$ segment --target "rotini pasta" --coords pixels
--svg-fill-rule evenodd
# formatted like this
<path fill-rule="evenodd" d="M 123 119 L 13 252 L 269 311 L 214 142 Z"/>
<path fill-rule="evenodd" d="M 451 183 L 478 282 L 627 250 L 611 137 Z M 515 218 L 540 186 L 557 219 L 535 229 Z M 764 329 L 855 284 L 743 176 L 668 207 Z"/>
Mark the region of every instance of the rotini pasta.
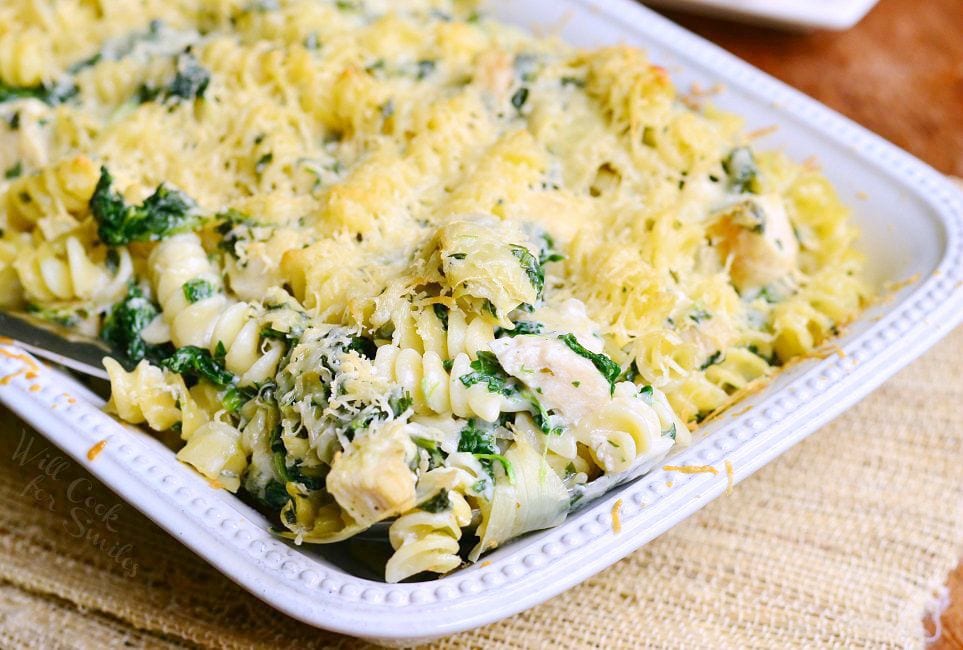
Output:
<path fill-rule="evenodd" d="M 516 397 L 490 391 L 487 384 L 479 383 L 468 385 L 460 379 L 472 373 L 471 363 L 467 354 L 459 353 L 453 360 L 450 371 L 446 370 L 441 357 L 435 352 L 431 351 L 421 354 L 410 348 L 402 350 L 390 345 L 379 346 L 374 362 L 379 371 L 386 380 L 398 384 L 412 397 L 415 413 L 450 413 L 463 418 L 477 417 L 489 422 L 495 422 L 501 413 L 527 410 L 528 404 Z"/>
<path fill-rule="evenodd" d="M 463 561 L 459 554 L 459 541 L 462 535 L 462 529 L 472 521 L 471 509 L 464 496 L 456 492 L 441 490 L 429 503 L 402 515 L 389 528 L 390 542 L 395 551 L 387 563 L 384 576 L 388 582 L 398 582 L 413 575 L 424 572 L 447 573 L 458 567 Z"/>
<path fill-rule="evenodd" d="M 112 387 L 112 395 L 106 409 L 117 414 L 121 419 L 135 424 L 145 423 L 154 430 L 161 431 L 168 430 L 179 424 L 183 433 L 187 436 L 208 420 L 207 415 L 194 404 L 181 377 L 151 365 L 145 361 L 140 362 L 132 372 L 125 371 L 121 365 L 112 359 L 106 358 L 104 362 Z"/>
<path fill-rule="evenodd" d="M 97 263 L 90 258 L 91 250 L 74 235 L 69 235 L 61 241 L 53 243 L 45 242 L 27 250 L 14 263 L 26 299 L 37 305 L 60 302 L 80 301 L 86 305 L 104 306 L 112 303 L 122 296 L 133 274 L 133 266 L 129 253 L 123 249 L 117 250 L 113 271 L 109 270 L 105 262 Z"/>
<path fill-rule="evenodd" d="M 752 147 L 736 117 L 681 100 L 666 71 L 630 45 L 582 51 L 506 27 L 456 0 L 341 2 L 337 0 L 114 2 L 7 0 L 0 10 L 0 304 L 101 337 L 117 351 L 105 364 L 113 393 L 107 408 L 124 421 L 181 433 L 178 459 L 263 511 L 295 543 L 326 544 L 387 530 L 389 582 L 450 571 L 519 535 L 558 524 L 580 502 L 657 465 L 674 448 L 690 443 L 690 430 L 838 332 L 870 299 L 847 209 L 818 170 Z"/>
<path fill-rule="evenodd" d="M 13 228 L 25 230 L 42 221 L 58 223 L 65 221 L 71 226 L 88 213 L 88 203 L 98 180 L 97 166 L 86 156 L 77 156 L 43 169 L 35 174 L 23 177 L 13 182 L 7 192 L 6 223 Z M 49 239 L 55 234 L 47 231 L 44 236 Z"/>

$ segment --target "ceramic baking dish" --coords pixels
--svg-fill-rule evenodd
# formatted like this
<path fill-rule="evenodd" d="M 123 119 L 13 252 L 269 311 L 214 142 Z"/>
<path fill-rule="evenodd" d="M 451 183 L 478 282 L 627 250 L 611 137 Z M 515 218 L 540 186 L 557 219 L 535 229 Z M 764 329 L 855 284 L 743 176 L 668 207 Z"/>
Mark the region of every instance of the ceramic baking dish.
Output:
<path fill-rule="evenodd" d="M 825 29 L 845 30 L 854 26 L 877 4 L 877 0 L 647 0 L 647 4 L 668 9 L 674 9 L 795 30 Z"/>
<path fill-rule="evenodd" d="M 560 29 L 563 37 L 581 46 L 626 42 L 646 47 L 654 60 L 669 69 L 680 88 L 726 86 L 713 101 L 746 117 L 749 129 L 781 126 L 761 144 L 784 149 L 799 160 L 814 155 L 856 213 L 871 280 L 876 284 L 914 280 L 865 313 L 837 342 L 842 351 L 795 365 L 750 400 L 700 430 L 695 443 L 671 460 L 671 464 L 715 465 L 720 474 L 672 475 L 673 487 L 667 488 L 662 469 L 616 489 L 570 516 L 561 527 L 519 538 L 485 557 L 483 562 L 431 581 L 390 585 L 348 572 L 340 559 L 311 548 L 299 548 L 273 537 L 264 518 L 228 493 L 213 489 L 147 433 L 119 424 L 99 410 L 101 402 L 66 375 L 45 367 L 30 381 L 21 374 L 0 389 L 1 400 L 115 491 L 202 557 L 266 603 L 312 625 L 384 642 L 409 642 L 454 633 L 498 620 L 544 601 L 609 566 L 691 515 L 727 489 L 726 459 L 733 465 L 735 482 L 745 478 L 848 407 L 949 332 L 963 316 L 963 207 L 954 187 L 931 168 L 824 107 L 629 0 L 560 0 L 551 3 L 535 1 L 493 2 L 490 8 L 501 18 L 539 30 Z M 0 376 L 22 369 L 22 360 L 1 356 Z M 621 500 L 621 533 L 613 532 L 611 511 Z M 87 459 L 87 450 L 104 439 L 107 445 L 94 462 Z"/>

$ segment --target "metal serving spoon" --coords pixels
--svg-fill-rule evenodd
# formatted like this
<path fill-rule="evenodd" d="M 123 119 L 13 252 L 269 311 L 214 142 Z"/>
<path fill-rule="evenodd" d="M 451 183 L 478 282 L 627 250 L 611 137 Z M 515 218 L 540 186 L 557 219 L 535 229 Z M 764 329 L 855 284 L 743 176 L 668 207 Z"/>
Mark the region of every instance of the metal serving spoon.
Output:
<path fill-rule="evenodd" d="M 84 374 L 100 379 L 107 380 L 108 376 L 102 365 L 102 359 L 106 356 L 117 357 L 116 352 L 107 344 L 97 339 L 78 334 L 60 326 L 43 321 L 26 314 L 0 311 L 0 335 L 13 340 L 17 345 L 41 358 L 48 360 Z"/>

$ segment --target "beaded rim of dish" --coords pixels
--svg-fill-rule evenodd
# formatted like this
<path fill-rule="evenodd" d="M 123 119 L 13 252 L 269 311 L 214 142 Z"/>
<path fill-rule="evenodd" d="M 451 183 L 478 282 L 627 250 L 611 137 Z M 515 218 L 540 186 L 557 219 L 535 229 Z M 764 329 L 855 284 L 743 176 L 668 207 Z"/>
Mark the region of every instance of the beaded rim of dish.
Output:
<path fill-rule="evenodd" d="M 130 479 L 154 493 L 161 503 L 144 509 L 159 519 L 183 516 L 206 535 L 181 539 L 217 567 L 276 608 L 314 625 L 352 634 L 405 638 L 445 634 L 474 627 L 511 614 L 550 597 L 620 559 L 724 492 L 728 479 L 724 470 L 715 475 L 673 473 L 668 487 L 666 472 L 656 469 L 637 480 L 618 487 L 569 516 L 561 526 L 515 540 L 477 564 L 429 582 L 388 584 L 357 578 L 272 535 L 262 520 L 247 517 L 229 494 L 214 491 L 171 453 L 147 441 L 147 434 L 118 423 L 100 411 L 98 404 L 68 397 L 72 386 L 58 372 L 43 368 L 33 380 L 15 376 L 0 393 L 0 400 L 15 410 L 60 445 L 68 438 L 53 431 L 69 432 L 74 445 L 67 451 L 121 495 Z M 963 274 L 963 203 L 946 179 L 901 150 L 728 54 L 628 1 L 606 8 L 595 0 L 572 0 L 614 21 L 619 13 L 641 12 L 646 25 L 634 28 L 640 36 L 670 50 L 685 42 L 685 58 L 712 70 L 745 93 L 766 98 L 783 112 L 797 116 L 917 187 L 944 228 L 946 246 L 936 272 L 903 293 L 904 297 L 886 307 L 881 318 L 842 346 L 844 354 L 802 364 L 786 372 L 793 380 L 781 389 L 766 388 L 752 399 L 753 410 L 714 422 L 708 433 L 671 459 L 674 465 L 710 465 L 732 460 L 741 479 L 781 453 L 839 411 L 830 409 L 846 395 L 860 396 L 878 383 L 879 366 L 902 352 L 904 363 L 934 342 L 933 324 L 961 318 Z M 446 607 L 446 624 L 413 621 L 412 612 L 426 613 L 432 604 Z M 81 449 L 106 439 L 110 441 L 94 462 L 83 459 Z M 0 356 L 0 376 L 22 369 L 19 361 Z M 612 533 L 612 509 L 620 498 L 621 535 Z M 498 611 L 467 614 L 484 602 Z M 377 616 L 360 625 L 356 621 L 366 612 Z M 906 350 L 915 341 L 925 342 L 907 357 Z"/>

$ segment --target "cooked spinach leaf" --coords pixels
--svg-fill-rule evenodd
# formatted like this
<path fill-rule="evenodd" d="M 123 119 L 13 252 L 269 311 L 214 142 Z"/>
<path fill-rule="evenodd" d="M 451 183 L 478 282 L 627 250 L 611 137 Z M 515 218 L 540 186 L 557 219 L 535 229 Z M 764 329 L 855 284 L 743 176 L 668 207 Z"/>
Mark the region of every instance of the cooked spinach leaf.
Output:
<path fill-rule="evenodd" d="M 493 353 L 488 351 L 478 351 L 476 360 L 472 361 L 470 365 L 473 371 L 461 376 L 460 380 L 464 386 L 469 387 L 478 383 L 486 383 L 489 392 L 510 396 L 515 393 L 514 387 L 508 384 L 510 378 L 501 366 Z"/>
<path fill-rule="evenodd" d="M 738 193 L 755 192 L 755 187 L 758 174 L 758 169 L 751 149 L 747 147 L 737 147 L 731 151 L 721 164 L 728 177 L 730 189 Z"/>
<path fill-rule="evenodd" d="M 190 303 L 194 303 L 212 296 L 216 291 L 214 287 L 209 281 L 200 278 L 196 278 L 185 282 L 182 286 L 183 292 L 185 297 Z"/>
<path fill-rule="evenodd" d="M 512 253 L 519 261 L 529 280 L 536 292 L 536 296 L 540 299 L 544 286 L 544 272 L 539 261 L 526 247 L 518 245 L 511 245 Z"/>
<path fill-rule="evenodd" d="M 431 513 L 437 513 L 449 510 L 451 507 L 451 502 L 448 491 L 449 490 L 442 488 L 435 496 L 419 505 L 419 509 Z"/>
<path fill-rule="evenodd" d="M 124 299 L 114 305 L 106 316 L 99 336 L 125 357 L 124 364 L 130 369 L 143 358 L 158 363 L 173 351 L 170 345 L 152 345 L 145 342 L 140 334 L 159 313 L 159 309 L 143 295 L 142 289 L 135 285 L 131 285 Z"/>
<path fill-rule="evenodd" d="M 208 350 L 195 346 L 185 346 L 178 349 L 169 357 L 163 361 L 163 366 L 174 372 L 193 379 L 205 379 L 218 386 L 226 387 L 236 384 L 237 380 L 234 374 L 225 369 L 223 365 L 216 360 Z"/>
<path fill-rule="evenodd" d="M 581 345 L 573 334 L 565 334 L 558 337 L 574 352 L 591 361 L 596 368 L 610 384 L 610 392 L 614 392 L 615 383 L 622 373 L 621 367 L 610 358 L 604 354 L 594 353 Z"/>
<path fill-rule="evenodd" d="M 163 184 L 139 206 L 128 206 L 122 196 L 112 190 L 113 178 L 106 168 L 102 166 L 99 180 L 89 203 L 90 210 L 98 224 L 98 237 L 109 246 L 120 246 L 136 241 L 155 241 L 191 228 L 199 223 L 200 217 L 197 204 L 188 196 Z"/>
<path fill-rule="evenodd" d="M 530 335 L 539 334 L 543 331 L 544 327 L 542 323 L 531 321 L 516 321 L 514 329 L 496 328 L 495 335 L 497 339 L 505 336 L 509 337 L 513 337 L 521 335 Z"/>

